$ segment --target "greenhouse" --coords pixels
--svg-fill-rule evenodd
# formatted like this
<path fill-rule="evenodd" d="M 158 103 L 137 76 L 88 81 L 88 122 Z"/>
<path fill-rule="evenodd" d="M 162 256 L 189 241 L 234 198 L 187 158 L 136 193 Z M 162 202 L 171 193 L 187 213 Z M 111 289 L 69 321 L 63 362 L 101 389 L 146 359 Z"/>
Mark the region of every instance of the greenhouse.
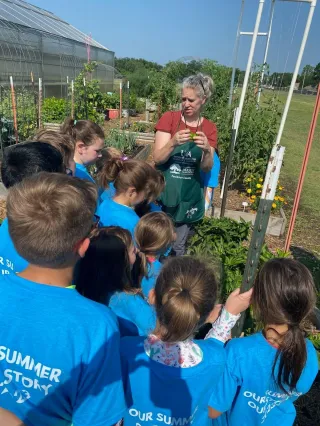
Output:
<path fill-rule="evenodd" d="M 77 76 L 87 61 L 97 61 L 99 65 L 92 76 L 100 81 L 102 91 L 112 90 L 114 77 L 114 52 L 108 49 L 71 25 L 50 12 L 20 0 L 0 0 L 0 84 L 2 88 L 8 87 L 11 76 L 15 86 L 29 86 L 33 77 L 36 86 L 40 77 L 42 80 L 44 97 L 66 97 L 69 82 Z"/>

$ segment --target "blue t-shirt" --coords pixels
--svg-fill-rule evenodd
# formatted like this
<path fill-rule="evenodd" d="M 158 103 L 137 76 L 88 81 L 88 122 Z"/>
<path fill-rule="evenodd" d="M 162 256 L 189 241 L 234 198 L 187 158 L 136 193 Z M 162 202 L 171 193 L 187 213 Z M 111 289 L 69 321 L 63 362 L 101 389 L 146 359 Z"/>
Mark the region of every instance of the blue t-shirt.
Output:
<path fill-rule="evenodd" d="M 149 204 L 150 208 L 150 212 L 161 212 L 162 210 L 161 206 L 152 202 Z"/>
<path fill-rule="evenodd" d="M 94 183 L 96 183 L 92 176 L 90 174 L 85 166 L 85 165 L 77 163 L 76 164 L 75 177 L 77 177 L 81 179 L 88 180 Z"/>
<path fill-rule="evenodd" d="M 116 315 L 118 319 L 121 336 L 146 336 L 155 329 L 156 323 L 156 317 L 154 308 L 148 304 L 146 300 L 139 295 L 130 294 L 123 292 L 115 292 L 110 298 L 108 304 L 110 308 Z"/>
<path fill-rule="evenodd" d="M 101 192 L 100 198 L 101 202 L 102 202 L 107 199 L 112 199 L 116 194 L 116 190 L 113 183 L 111 183 L 113 182 L 109 183 L 109 188 L 107 189 L 102 190 L 102 194 Z"/>
<path fill-rule="evenodd" d="M 201 178 L 205 187 L 208 187 L 213 188 L 217 187 L 219 183 L 220 163 L 220 159 L 216 152 L 215 150 L 213 159 L 214 163 L 212 168 L 210 172 L 204 173 L 206 172 L 201 171 Z"/>
<path fill-rule="evenodd" d="M 102 226 L 119 226 L 130 231 L 133 237 L 135 228 L 139 220 L 139 217 L 133 209 L 127 206 L 117 203 L 113 200 L 107 197 L 100 205 L 97 210 L 97 214 L 100 218 L 100 222 Z"/>
<path fill-rule="evenodd" d="M 150 290 L 154 288 L 155 286 L 156 281 L 162 267 L 163 266 L 159 260 L 155 260 L 154 262 L 148 262 L 148 276 L 143 278 L 141 284 L 142 289 L 143 293 L 146 297 L 148 297 Z"/>
<path fill-rule="evenodd" d="M 272 368 L 277 349 L 270 345 L 261 333 L 257 333 L 249 337 L 231 340 L 226 346 L 227 366 L 221 381 L 214 386 L 214 391 L 209 402 L 209 406 L 226 414 L 213 421 L 213 425 L 238 426 L 241 418 L 241 426 L 257 425 L 272 426 L 278 425 L 285 426 L 293 425 L 296 414 L 295 408 L 293 403 L 299 396 L 308 392 L 318 372 L 318 365 L 316 352 L 311 342 L 306 339 L 307 351 L 307 362 L 297 385 L 297 389 L 287 394 L 277 387 L 272 376 Z M 274 374 L 277 378 L 277 368 Z"/>
<path fill-rule="evenodd" d="M 152 426 L 175 425 L 184 425 L 203 426 L 210 425 L 211 421 L 208 417 L 208 403 L 212 389 L 212 385 L 220 379 L 225 365 L 225 352 L 222 344 L 212 339 L 196 341 L 203 353 L 203 361 L 198 365 L 188 368 L 179 368 L 162 364 L 150 359 L 144 349 L 144 337 L 127 337 L 121 339 L 121 360 L 123 369 L 125 390 L 129 409 L 124 418 L 124 422 L 126 426 L 148 425 Z"/>
<path fill-rule="evenodd" d="M 110 426 L 120 420 L 126 410 L 122 379 L 120 360 L 118 355 L 120 340 L 116 319 L 107 307 L 85 298 L 73 290 L 36 283 L 24 279 L 14 274 L 0 276 L 0 308 L 1 312 L 0 331 L 0 406 L 13 412 L 28 426 L 40 425 L 53 426 L 90 426 Z"/>
<path fill-rule="evenodd" d="M 0 227 L 0 277 L 11 272 L 22 272 L 27 267 L 29 263 L 19 255 L 14 245 L 9 233 L 9 227 L 8 220 L 9 219 L 5 218 Z"/>

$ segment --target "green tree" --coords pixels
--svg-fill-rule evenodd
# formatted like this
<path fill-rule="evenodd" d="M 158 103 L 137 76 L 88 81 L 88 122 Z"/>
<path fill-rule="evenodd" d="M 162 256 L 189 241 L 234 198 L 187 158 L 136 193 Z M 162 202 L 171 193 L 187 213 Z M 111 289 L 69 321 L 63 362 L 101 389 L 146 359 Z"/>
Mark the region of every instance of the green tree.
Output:
<path fill-rule="evenodd" d="M 319 62 L 314 69 L 313 74 L 314 83 L 317 84 L 319 84 L 320 82 L 320 62 Z"/>
<path fill-rule="evenodd" d="M 300 89 L 307 86 L 313 86 L 315 82 L 314 77 L 314 67 L 310 65 L 305 65 L 302 71 L 301 78 L 301 80 L 300 78 L 301 84 Z"/>

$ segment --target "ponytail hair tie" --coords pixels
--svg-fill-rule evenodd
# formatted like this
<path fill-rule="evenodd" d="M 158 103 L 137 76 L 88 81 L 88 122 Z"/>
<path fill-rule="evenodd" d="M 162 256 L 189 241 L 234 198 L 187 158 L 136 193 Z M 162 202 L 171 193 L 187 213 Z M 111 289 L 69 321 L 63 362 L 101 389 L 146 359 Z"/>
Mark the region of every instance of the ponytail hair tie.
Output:
<path fill-rule="evenodd" d="M 77 120 L 74 120 L 73 128 L 77 123 Z"/>
<path fill-rule="evenodd" d="M 127 156 L 122 156 L 121 159 L 123 161 L 125 161 L 129 159 L 129 157 Z"/>

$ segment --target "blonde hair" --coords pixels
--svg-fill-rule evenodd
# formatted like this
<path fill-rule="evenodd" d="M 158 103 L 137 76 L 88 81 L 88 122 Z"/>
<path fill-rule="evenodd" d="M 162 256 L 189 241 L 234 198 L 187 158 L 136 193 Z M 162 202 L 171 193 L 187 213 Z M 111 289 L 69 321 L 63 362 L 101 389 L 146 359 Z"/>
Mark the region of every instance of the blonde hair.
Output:
<path fill-rule="evenodd" d="M 34 136 L 33 141 L 42 142 L 48 143 L 57 149 L 61 154 L 63 159 L 63 163 L 65 167 L 69 167 L 70 160 L 73 160 L 75 148 L 75 143 L 71 136 L 67 134 L 64 134 L 58 131 L 50 130 L 46 130 L 41 130 Z"/>
<path fill-rule="evenodd" d="M 114 182 L 114 186 L 117 194 L 125 192 L 131 187 L 134 187 L 138 193 L 144 190 L 147 201 L 150 201 L 156 198 L 160 195 L 159 191 L 162 192 L 164 185 L 164 179 L 162 175 L 149 164 L 141 160 L 122 160 L 121 158 L 113 157 L 108 160 L 98 175 L 98 179 L 99 185 L 105 188 L 112 182 Z"/>
<path fill-rule="evenodd" d="M 30 263 L 43 267 L 60 268 L 73 265 L 77 259 L 76 244 L 88 236 L 92 225 L 97 199 L 97 190 L 95 185 L 87 181 L 57 173 L 40 172 L 25 179 L 11 188 L 7 198 L 7 212 L 10 234 L 18 253 Z"/>
<path fill-rule="evenodd" d="M 214 90 L 214 84 L 213 80 L 210 76 L 202 74 L 203 73 L 198 73 L 198 74 L 187 77 L 183 80 L 182 88 L 190 88 L 195 90 L 200 98 L 202 99 L 206 98 L 206 103 L 210 98 Z"/>
<path fill-rule="evenodd" d="M 208 264 L 197 258 L 189 256 L 172 258 L 167 261 L 163 267 L 156 282 L 155 291 L 155 306 L 157 314 L 157 326 L 155 332 L 164 342 L 180 342 L 192 337 L 206 321 L 214 306 L 216 301 L 218 287 L 213 268 Z"/>
<path fill-rule="evenodd" d="M 175 239 L 175 232 L 172 220 L 163 212 L 153 212 L 145 215 L 140 219 L 135 229 L 135 241 L 140 253 L 139 254 L 141 260 L 139 280 L 148 275 L 148 263 L 147 256 L 158 256 L 165 253 Z"/>

